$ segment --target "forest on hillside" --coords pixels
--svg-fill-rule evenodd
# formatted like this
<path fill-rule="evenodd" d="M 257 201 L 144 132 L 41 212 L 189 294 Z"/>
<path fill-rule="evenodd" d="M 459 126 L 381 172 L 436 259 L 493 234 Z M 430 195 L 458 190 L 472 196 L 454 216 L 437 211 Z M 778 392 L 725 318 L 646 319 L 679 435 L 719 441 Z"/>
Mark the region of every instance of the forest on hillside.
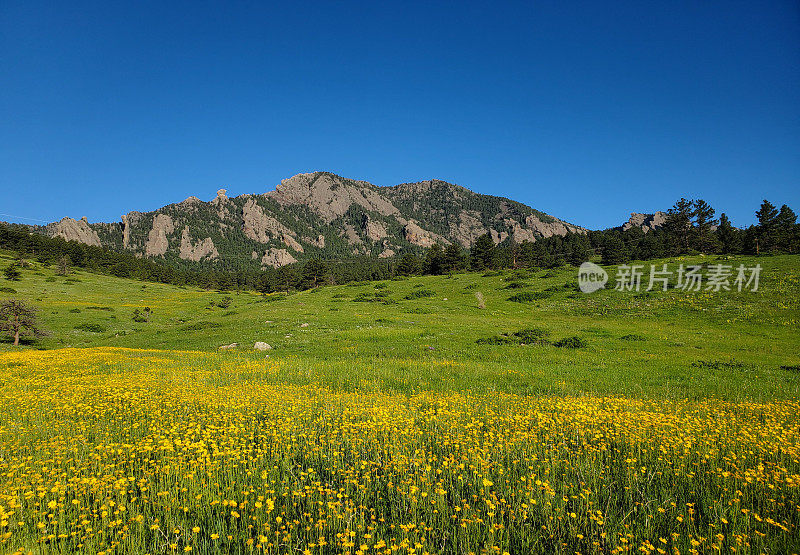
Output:
<path fill-rule="evenodd" d="M 390 259 L 361 256 L 309 260 L 305 262 L 257 271 L 221 260 L 178 267 L 167 262 L 138 257 L 130 253 L 32 233 L 28 226 L 0 223 L 0 248 L 16 253 L 16 261 L 4 269 L 6 279 L 16 280 L 30 259 L 56 266 L 59 272 L 66 274 L 75 268 L 132 279 L 212 289 L 254 289 L 264 293 L 307 289 L 322 285 L 384 279 L 419 274 L 437 275 L 470 270 L 477 271 L 511 268 L 550 268 L 597 259 L 603 264 L 619 264 L 635 260 L 641 261 L 685 254 L 767 254 L 800 252 L 800 229 L 795 212 L 785 204 L 778 208 L 765 199 L 755 213 L 758 223 L 743 229 L 734 226 L 724 212 L 717 219 L 715 209 L 706 201 L 681 198 L 670 209 L 663 226 L 646 232 L 637 226 L 624 230 L 618 228 L 548 237 L 532 242 L 515 243 L 511 238 L 496 245 L 488 233 L 477 238 L 468 250 L 454 244 L 443 246 L 436 244 L 421 255 L 415 252 L 406 252 Z"/>

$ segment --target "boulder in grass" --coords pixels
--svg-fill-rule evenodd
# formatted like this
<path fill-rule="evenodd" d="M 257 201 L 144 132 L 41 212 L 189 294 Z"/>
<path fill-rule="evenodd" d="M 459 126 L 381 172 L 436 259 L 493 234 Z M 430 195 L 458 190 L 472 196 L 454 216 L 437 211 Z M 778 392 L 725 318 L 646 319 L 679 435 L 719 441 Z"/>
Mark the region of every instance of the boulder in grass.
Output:
<path fill-rule="evenodd" d="M 260 351 L 270 350 L 272 347 L 268 344 L 266 342 L 258 341 L 254 343 L 254 349 Z"/>
<path fill-rule="evenodd" d="M 238 343 L 232 343 L 232 344 L 220 346 L 219 349 L 224 350 L 233 349 L 237 347 L 238 345 Z"/>

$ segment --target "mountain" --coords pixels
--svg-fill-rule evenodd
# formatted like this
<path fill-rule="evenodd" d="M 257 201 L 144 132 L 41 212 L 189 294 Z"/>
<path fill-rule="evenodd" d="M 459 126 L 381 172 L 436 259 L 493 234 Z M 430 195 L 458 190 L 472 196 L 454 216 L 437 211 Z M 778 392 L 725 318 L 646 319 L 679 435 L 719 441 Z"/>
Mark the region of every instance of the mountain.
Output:
<path fill-rule="evenodd" d="M 230 199 L 222 188 L 209 203 L 193 197 L 151 212 L 130 212 L 115 223 L 96 223 L 68 218 L 37 228 L 38 232 L 84 243 L 128 251 L 142 257 L 161 258 L 183 267 L 195 263 L 241 267 L 277 267 L 310 257 L 332 258 L 364 255 L 388 258 L 405 251 L 419 251 L 438 243 L 444 245 L 454 242 L 466 248 L 480 235 L 490 233 L 496 244 L 510 238 L 518 242 L 534 241 L 538 238 L 571 233 L 582 233 L 586 230 L 509 199 L 475 193 L 463 187 L 437 180 L 380 187 L 367 182 L 347 179 L 325 171 L 296 175 L 281 182 L 275 190 L 262 194 L 245 194 Z"/>

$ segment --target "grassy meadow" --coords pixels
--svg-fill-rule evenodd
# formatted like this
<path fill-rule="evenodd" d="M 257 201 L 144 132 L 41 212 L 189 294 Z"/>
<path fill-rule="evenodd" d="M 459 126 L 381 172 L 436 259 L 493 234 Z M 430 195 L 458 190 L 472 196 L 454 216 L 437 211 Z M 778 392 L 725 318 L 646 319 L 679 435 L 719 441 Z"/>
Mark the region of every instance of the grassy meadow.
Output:
<path fill-rule="evenodd" d="M 760 292 L 600 291 L 587 296 L 576 289 L 576 268 L 458 274 L 327 287 L 288 295 L 205 291 L 76 272 L 65 277 L 35 263 L 22 270 L 21 281 L 0 281 L 0 298 L 21 298 L 38 307 L 41 324 L 51 335 L 18 348 L 0 342 L 0 553 L 511 553 L 800 553 L 800 256 L 725 259 L 726 264 L 762 265 Z M 716 257 L 669 260 L 670 265 L 720 262 Z M 268 342 L 270 351 L 254 351 L 254 341 Z"/>

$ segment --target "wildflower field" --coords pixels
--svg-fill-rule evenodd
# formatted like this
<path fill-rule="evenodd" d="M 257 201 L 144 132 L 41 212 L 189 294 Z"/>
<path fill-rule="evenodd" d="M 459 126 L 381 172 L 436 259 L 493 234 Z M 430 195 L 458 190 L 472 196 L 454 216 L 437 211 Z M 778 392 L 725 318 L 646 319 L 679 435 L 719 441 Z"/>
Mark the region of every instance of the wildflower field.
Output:
<path fill-rule="evenodd" d="M 85 274 L 53 282 L 48 268 L 34 268 L 16 287 L 22 297 L 36 304 L 52 336 L 21 350 L 0 345 L 0 553 L 351 553 L 510 553 L 800 553 L 800 344 L 797 333 L 800 266 L 795 256 L 766 259 L 765 290 L 758 296 L 665 293 L 661 295 L 603 292 L 588 298 L 565 287 L 572 271 L 442 277 L 325 288 L 272 299 L 255 295 L 196 291 Z M 509 284 L 523 281 L 531 290 L 558 291 L 530 305 L 507 301 Z M 140 306 L 152 306 L 153 320 L 134 324 L 127 313 Z M 246 341 L 269 340 L 272 350 L 256 353 Z M 242 347 L 219 352 L 217 346 L 240 339 Z M 221 295 L 234 297 L 224 310 L 214 304 Z M 475 306 L 475 290 L 482 291 L 486 308 Z M 571 336 L 581 339 L 571 348 L 557 346 Z M 361 301 L 377 291 L 379 302 Z"/>
<path fill-rule="evenodd" d="M 418 392 L 409 395 L 376 391 L 333 391 L 318 385 L 292 385 L 280 380 L 286 363 L 250 356 L 96 348 L 3 354 L 0 396 L 0 522 L 5 550 L 105 553 L 226 552 L 309 553 L 628 552 L 788 552 L 797 548 L 800 519 L 800 405 L 797 401 L 747 402 L 643 400 L 589 395 L 528 397 L 512 394 Z"/>

